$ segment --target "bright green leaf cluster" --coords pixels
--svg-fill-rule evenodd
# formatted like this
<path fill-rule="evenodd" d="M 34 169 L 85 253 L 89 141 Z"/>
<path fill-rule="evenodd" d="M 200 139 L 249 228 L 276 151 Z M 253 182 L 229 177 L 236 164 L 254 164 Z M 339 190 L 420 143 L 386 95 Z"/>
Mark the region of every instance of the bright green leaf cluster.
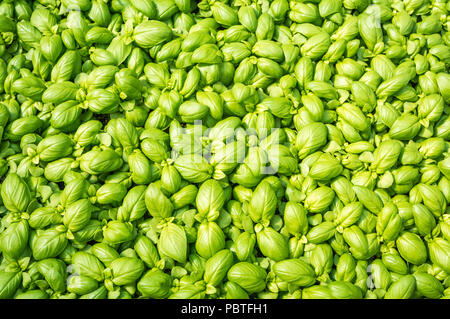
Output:
<path fill-rule="evenodd" d="M 30 299 L 207 298 L 213 299 L 280 298 L 303 299 L 316 298 L 450 298 L 450 73 L 450 5 L 446 0 L 61 0 L 7 0 L 0 3 L 0 298 Z"/>

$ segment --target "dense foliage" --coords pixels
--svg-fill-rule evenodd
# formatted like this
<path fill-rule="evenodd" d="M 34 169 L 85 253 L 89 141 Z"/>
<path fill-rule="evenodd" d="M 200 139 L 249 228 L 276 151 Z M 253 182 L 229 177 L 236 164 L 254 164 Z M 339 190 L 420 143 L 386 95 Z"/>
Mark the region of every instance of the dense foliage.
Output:
<path fill-rule="evenodd" d="M 450 296 L 450 116 L 450 3 L 446 0 L 91 0 L 3 0 L 0 5 L 0 298 L 379 298 L 446 298 Z"/>

